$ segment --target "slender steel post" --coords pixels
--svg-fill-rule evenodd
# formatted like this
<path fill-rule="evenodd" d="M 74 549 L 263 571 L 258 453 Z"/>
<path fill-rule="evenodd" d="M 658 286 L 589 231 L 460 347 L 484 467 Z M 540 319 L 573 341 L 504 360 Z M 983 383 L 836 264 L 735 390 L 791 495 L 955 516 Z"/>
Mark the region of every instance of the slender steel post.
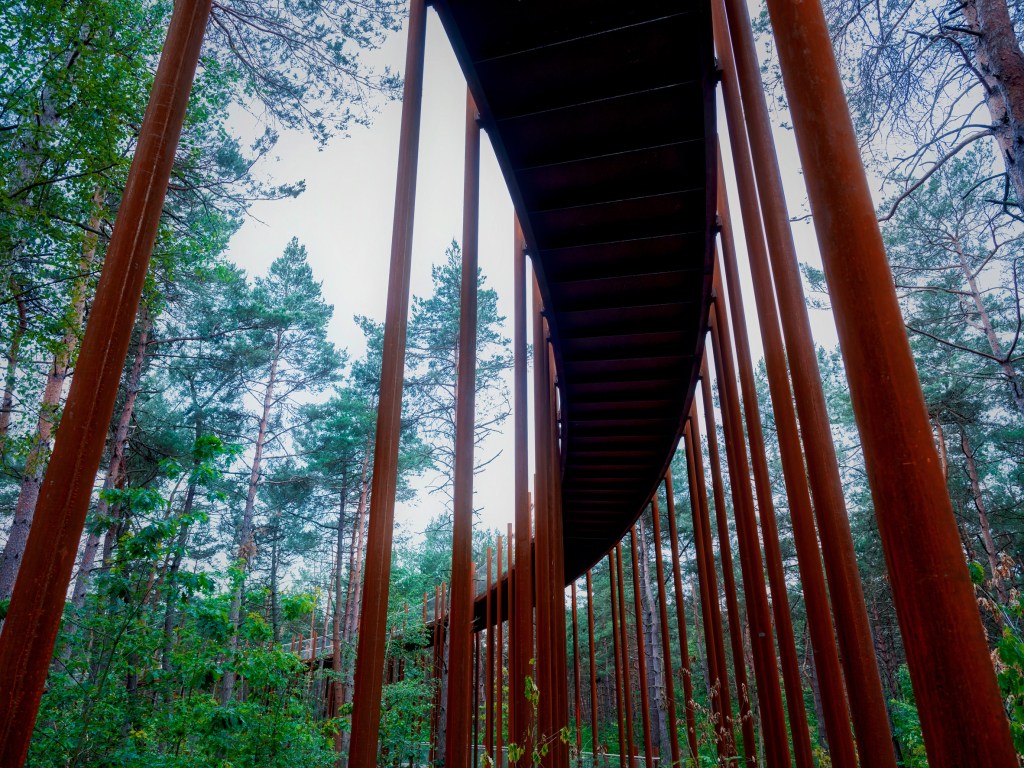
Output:
<path fill-rule="evenodd" d="M 528 739 L 528 719 L 525 678 L 533 674 L 529 663 L 534 657 L 534 620 L 532 544 L 533 539 L 528 484 L 528 477 L 527 322 L 525 243 L 520 225 L 517 218 L 514 224 L 514 316 L 513 339 L 514 367 L 513 398 L 514 444 L 515 562 L 516 579 L 515 600 L 515 628 L 514 632 L 515 662 L 510 692 L 514 730 L 509 737 L 531 754 L 531 746 Z"/>
<path fill-rule="evenodd" d="M 26 757 L 61 618 L 69 583 L 111 417 L 153 246 L 157 235 L 169 178 L 196 70 L 212 0 L 179 0 L 173 12 L 122 200 L 81 347 L 76 370 L 56 436 L 0 640 L 0 765 L 21 766 Z"/>
<path fill-rule="evenodd" d="M 650 723 L 650 709 L 644 635 L 642 603 L 639 582 L 639 575 L 638 562 L 639 557 L 636 536 L 636 525 L 630 529 L 632 580 L 634 603 L 634 611 L 641 703 L 642 725 L 645 753 L 645 763 L 647 768 L 653 768 L 653 753 Z"/>
<path fill-rule="evenodd" d="M 508 616 L 507 629 L 508 688 L 509 694 L 507 700 L 507 743 L 515 742 L 516 737 L 516 726 L 514 718 L 515 710 L 512 699 L 512 690 L 517 668 L 515 637 L 516 595 L 517 585 L 516 572 L 514 566 L 514 551 L 513 524 L 509 523 L 507 527 L 507 547 L 508 581 L 509 587 L 507 595 Z"/>
<path fill-rule="evenodd" d="M 658 605 L 663 662 L 666 705 L 668 720 L 672 766 L 681 766 L 681 753 L 676 722 L 676 710 L 671 647 L 667 608 L 665 571 L 663 557 L 659 507 L 657 492 L 652 500 L 652 532 L 655 548 Z"/>
<path fill-rule="evenodd" d="M 495 667 L 496 677 L 491 676 L 494 681 L 495 714 L 494 751 L 493 757 L 495 765 L 500 767 L 503 744 L 503 712 L 504 652 L 504 624 L 502 598 L 503 553 L 502 538 L 500 533 L 497 538 L 496 553 L 497 558 L 496 571 L 496 641 L 497 653 Z M 507 587 L 511 595 L 511 572 L 507 578 Z"/>
<path fill-rule="evenodd" d="M 474 468 L 478 254 L 480 135 L 476 105 L 467 89 L 465 133 L 465 153 L 460 328 L 457 378 L 455 456 L 453 483 L 454 508 L 453 513 L 452 574 L 449 629 L 449 657 L 456 660 L 469 657 L 475 587 L 470 579 L 472 571 L 473 481 Z M 466 768 L 469 759 L 471 690 L 470 670 L 463 664 L 450 664 L 446 715 L 445 764 L 448 768 Z M 490 548 L 488 554 L 488 581 L 490 576 Z M 490 649 L 490 635 L 488 629 L 488 660 Z"/>
<path fill-rule="evenodd" d="M 491 628 L 495 618 L 494 607 L 492 603 L 491 592 L 493 584 L 498 583 L 492 580 L 493 554 L 492 547 L 487 547 L 487 565 L 485 603 L 486 644 L 485 649 L 486 660 L 485 667 L 485 723 L 484 740 L 486 753 L 493 756 L 494 687 L 494 633 Z M 500 613 L 496 620 L 500 621 Z"/>
<path fill-rule="evenodd" d="M 720 557 L 729 623 L 730 644 L 733 657 L 737 696 L 739 703 L 740 722 L 744 751 L 744 765 L 757 765 L 757 744 L 752 711 L 750 689 L 747 676 L 742 627 L 742 617 L 737 596 L 735 577 L 721 469 L 721 464 L 706 355 L 701 366 L 701 389 L 708 448 L 708 461 L 712 482 L 712 492 L 714 498 Z"/>
<path fill-rule="evenodd" d="M 618 598 L 620 641 L 620 646 L 622 655 L 623 689 L 626 739 L 628 764 L 632 768 L 635 753 L 634 741 L 633 703 L 630 679 L 630 668 L 629 645 L 625 608 L 625 596 L 623 572 L 621 542 L 615 548 L 616 575 L 618 586 Z"/>
<path fill-rule="evenodd" d="M 691 505 L 698 570 L 698 581 L 705 638 L 705 645 L 711 690 L 711 707 L 715 720 L 716 746 L 720 762 L 728 764 L 735 754 L 732 712 L 727 662 L 725 654 L 718 595 L 717 578 L 712 551 L 699 435 L 697 428 L 694 409 L 692 405 L 684 433 L 684 442 L 686 453 Z"/>
<path fill-rule="evenodd" d="M 715 1 L 713 7 L 719 60 L 723 71 L 722 88 L 747 249 L 772 404 L 811 640 L 831 758 L 837 768 L 856 765 L 854 742 L 850 730 L 850 717 L 836 643 L 797 425 L 767 253 L 762 230 L 760 207 L 757 197 L 733 56 L 722 4 Z M 719 162 L 719 210 L 723 263 L 729 288 L 729 304 L 732 314 L 745 401 L 749 387 L 750 356 L 729 205 L 720 157 Z M 861 754 L 862 763 L 871 760 L 865 749 Z M 865 739 L 861 744 L 866 748 L 871 742 Z"/>
<path fill-rule="evenodd" d="M 620 764 L 620 768 L 626 768 L 627 762 L 624 727 L 626 718 L 625 714 L 622 669 L 622 653 L 620 639 L 618 613 L 619 612 L 614 551 L 608 553 L 613 646 L 613 651 L 615 675 L 615 703 L 616 707 Z"/>
<path fill-rule="evenodd" d="M 582 718 L 582 709 L 581 678 L 579 658 L 578 628 L 576 583 L 574 581 L 571 586 L 571 594 L 573 661 L 575 696 L 575 734 L 577 755 L 580 755 L 582 734 L 581 730 Z"/>
<path fill-rule="evenodd" d="M 687 741 L 690 758 L 696 765 L 698 759 L 698 749 L 696 733 L 696 715 L 693 694 L 689 647 L 685 615 L 685 602 L 681 576 L 678 533 L 677 528 L 674 492 L 671 471 L 667 471 L 665 477 L 666 499 L 666 511 L 669 522 L 669 535 L 673 572 L 674 600 L 675 604 L 680 648 L 680 670 L 683 686 Z"/>
<path fill-rule="evenodd" d="M 352 732 L 359 737 L 351 740 L 349 768 L 374 768 L 377 762 L 382 684 L 396 486 L 409 297 L 413 222 L 418 158 L 426 19 L 425 0 L 411 0 L 403 98 L 396 195 L 377 423 L 363 590 L 354 684 Z"/>
<path fill-rule="evenodd" d="M 795 4 L 772 1 L 769 6 L 824 266 L 829 285 L 880 532 L 931 766 L 1012 766 L 1014 750 L 926 412 L 849 113 L 819 2 Z"/>
<path fill-rule="evenodd" d="M 599 728 L 596 660 L 594 641 L 594 595 L 591 571 L 586 571 L 588 627 L 588 645 L 590 672 L 590 681 L 592 748 L 593 768 L 597 768 L 597 756 L 599 748 Z"/>
<path fill-rule="evenodd" d="M 786 728 L 763 564 L 757 533 L 757 522 L 754 511 L 749 465 L 747 459 L 731 345 L 728 333 L 728 321 L 724 313 L 719 313 L 714 302 L 711 311 L 711 334 L 716 366 L 716 379 L 721 400 L 723 428 L 740 554 L 740 563 L 749 620 L 751 644 L 764 739 L 766 764 L 771 768 L 790 765 Z"/>

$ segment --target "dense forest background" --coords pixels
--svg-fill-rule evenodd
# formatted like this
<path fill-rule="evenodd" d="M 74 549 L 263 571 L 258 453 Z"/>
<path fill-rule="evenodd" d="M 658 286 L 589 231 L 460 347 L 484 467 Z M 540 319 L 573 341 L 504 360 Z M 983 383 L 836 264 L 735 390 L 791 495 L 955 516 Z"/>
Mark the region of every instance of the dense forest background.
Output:
<path fill-rule="evenodd" d="M 383 0 L 267 4 L 252 0 L 216 2 L 129 355 L 30 758 L 32 766 L 335 765 L 347 748 L 382 338 L 380 318 L 354 317 L 366 343 L 356 356 L 332 343 L 327 329 L 334 313 L 309 262 L 300 231 L 264 274 L 247 274 L 225 254 L 252 204 L 302 195 L 303 180 L 269 181 L 263 169 L 282 130 L 302 131 L 321 144 L 342 140 L 351 125 L 371 122 L 375 105 L 396 97 L 401 80 L 364 62 L 404 21 L 403 3 Z M 1024 752 L 1024 617 L 1019 594 L 1024 513 L 1024 383 L 1021 365 L 1024 157 L 1019 157 L 1024 94 L 1014 90 L 1010 52 L 1019 55 L 1024 11 L 1010 3 L 893 0 L 882 5 L 829 0 L 826 4 L 868 168 L 878 184 L 880 218 L 950 492 L 1019 751 Z M 11 593 L 147 99 L 172 3 L 154 0 L 14 0 L 0 10 L 0 469 L 0 619 Z M 450 511 L 458 330 L 459 244 L 435 255 L 431 289 L 414 299 L 410 328 L 400 494 L 433 494 Z M 926 761 L 839 353 L 822 347 L 820 360 L 894 736 L 903 766 L 925 766 Z M 391 596 L 393 638 L 418 638 L 450 571 L 451 512 L 441 512 L 415 535 L 398 531 Z M 418 755 L 430 727 L 425 702 L 439 701 L 445 674 L 429 667 L 414 643 L 395 640 L 391 654 L 403 672 L 386 685 L 382 745 L 391 758 Z M 510 347 L 495 290 L 480 273 L 477 445 L 505 427 Z M 715 762 L 701 622 L 695 619 L 695 570 L 685 464 L 679 455 L 673 469 L 684 577 L 682 594 L 668 593 L 685 607 L 703 757 Z M 594 595 L 578 584 L 580 616 L 592 599 L 602 745 L 617 754 L 608 567 L 604 561 L 593 570 Z M 820 764 L 829 765 L 776 444 L 768 443 L 807 702 Z M 637 531 L 647 669 L 659 670 L 660 631 L 654 597 L 655 557 L 668 555 L 645 514 Z M 655 744 L 668 754 L 663 680 L 650 674 Z M 766 80 L 781 124 L 786 123 L 784 98 L 765 33 Z M 583 745 L 589 744 L 589 651 L 581 624 Z M 310 637 L 328 638 L 331 651 L 319 664 L 307 664 L 295 648 Z M 474 536 L 478 579 L 499 533 L 479 526 Z M 227 115 L 243 109 L 260 127 L 255 140 L 235 135 Z M 823 275 L 809 263 L 804 273 L 820 307 L 828 307 Z M 766 435 L 774 435 L 764 374 L 759 372 Z M 494 458 L 480 449 L 480 468 Z"/>

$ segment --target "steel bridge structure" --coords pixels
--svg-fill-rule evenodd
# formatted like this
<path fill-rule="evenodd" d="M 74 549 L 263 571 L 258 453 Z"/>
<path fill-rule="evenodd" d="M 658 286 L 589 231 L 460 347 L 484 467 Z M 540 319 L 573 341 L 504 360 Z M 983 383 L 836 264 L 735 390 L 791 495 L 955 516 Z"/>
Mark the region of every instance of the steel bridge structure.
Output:
<path fill-rule="evenodd" d="M 719 763 L 812 768 L 813 762 L 747 326 L 760 333 L 832 766 L 896 767 L 896 759 L 831 433 L 748 8 L 743 0 L 586 0 L 432 0 L 467 81 L 465 188 L 452 584 L 434 611 L 433 653 L 466 660 L 486 654 L 486 746 L 499 761 L 508 744 L 552 739 L 542 765 L 568 767 L 570 746 L 554 736 L 582 712 L 578 652 L 570 669 L 566 638 L 578 639 L 577 588 L 586 589 L 593 665 L 593 566 L 608 559 L 622 766 L 638 751 L 653 765 L 646 680 L 631 682 L 623 546 L 637 566 L 636 520 L 650 508 L 657 559 L 657 600 L 669 715 L 672 765 L 697 764 L 689 653 L 673 649 L 668 626 L 671 603 L 686 650 L 681 582 L 679 540 L 669 466 L 680 445 L 686 458 L 699 594 Z M 836 322 L 877 519 L 930 766 L 1010 768 L 1017 760 L 819 0 L 766 0 Z M 0 765 L 20 766 L 25 759 L 110 419 L 212 0 L 177 0 L 126 188 L 0 642 Z M 352 718 L 351 768 L 377 766 L 382 685 L 395 672 L 386 654 L 387 612 L 428 3 L 411 0 L 383 359 Z M 514 270 L 514 515 L 483 594 L 475 594 L 471 548 L 480 133 L 493 145 L 518 217 L 508 259 Z M 431 744 L 432 757 L 450 768 L 467 768 L 475 757 L 473 664 L 448 668 L 444 746 Z M 743 307 L 739 258 L 753 277 L 755 307 Z M 727 186 L 734 186 L 745 247 L 736 244 Z M 534 726 L 525 688 L 528 676 L 542 692 Z M 508 653 L 508 721 L 502 725 L 502 658 Z M 641 733 L 634 733 L 632 695 L 643 697 Z M 740 632 L 738 586 L 745 600 L 750 637 Z M 632 595 L 640 646 L 638 578 Z M 730 552 L 730 506 L 739 546 Z M 713 372 L 721 409 L 710 407 Z"/>

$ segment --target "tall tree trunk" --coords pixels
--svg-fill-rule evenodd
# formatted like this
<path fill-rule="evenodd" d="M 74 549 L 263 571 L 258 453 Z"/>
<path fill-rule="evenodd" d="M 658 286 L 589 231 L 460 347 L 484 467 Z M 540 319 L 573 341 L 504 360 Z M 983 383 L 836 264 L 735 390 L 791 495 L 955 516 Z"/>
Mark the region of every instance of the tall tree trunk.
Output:
<path fill-rule="evenodd" d="M 334 594 L 334 608 L 332 628 L 332 652 L 331 661 L 334 678 L 329 699 L 332 704 L 327 714 L 331 718 L 336 717 L 342 700 L 344 687 L 341 677 L 342 666 L 341 639 L 343 586 L 342 567 L 344 548 L 345 511 L 347 495 L 347 474 L 344 474 L 340 492 L 337 531 L 335 547 Z M 336 764 L 337 768 L 343 768 L 343 760 L 342 753 L 343 741 L 340 728 L 333 742 L 338 756 Z"/>
<path fill-rule="evenodd" d="M 3 395 L 0 404 L 0 455 L 6 455 L 6 441 L 13 409 L 14 393 L 17 377 L 17 371 L 20 360 L 20 346 L 28 325 L 27 305 L 22 287 L 18 282 L 16 278 L 12 276 L 10 280 L 10 286 L 16 306 L 18 317 L 18 322 L 13 331 L 9 348 L 6 357 L 6 364 Z"/>
<path fill-rule="evenodd" d="M 163 630 L 163 639 L 161 659 L 161 667 L 166 673 L 172 670 L 171 659 L 174 648 L 174 627 L 177 620 L 176 613 L 177 594 L 173 589 L 173 581 L 180 569 L 188 537 L 189 525 L 186 521 L 182 525 L 178 533 L 174 555 L 167 572 L 167 580 L 172 586 L 172 590 L 167 594 Z M 193 509 L 196 489 L 195 480 L 190 480 L 186 494 L 181 515 L 185 519 L 189 518 Z"/>
<path fill-rule="evenodd" d="M 82 554 L 72 600 L 74 607 L 80 610 L 84 604 L 97 552 L 101 541 L 98 526 L 106 521 L 109 510 L 109 503 L 105 493 L 112 490 L 121 473 L 124 462 L 128 433 L 140 387 L 143 365 L 147 350 L 150 330 L 152 323 L 149 313 L 143 307 L 141 325 L 135 355 L 126 388 L 126 397 L 117 425 L 112 443 L 112 456 L 104 479 L 103 490 L 100 495 L 94 515 L 95 525 L 89 534 Z"/>
<path fill-rule="evenodd" d="M 239 532 L 239 542 L 238 558 L 242 564 L 243 573 L 238 581 L 229 610 L 229 620 L 232 630 L 228 648 L 229 664 L 222 678 L 221 702 L 225 704 L 233 699 L 236 675 L 230 665 L 237 653 L 241 606 L 243 596 L 245 575 L 255 551 L 253 522 L 256 497 L 260 482 L 262 457 L 267 434 L 281 352 L 282 332 L 278 330 L 266 386 L 246 498 L 246 503 Z"/>
<path fill-rule="evenodd" d="M 663 677 L 663 660 L 660 642 L 661 634 L 660 616 L 655 607 L 657 603 L 657 594 L 649 558 L 649 541 L 643 516 L 637 520 L 637 526 L 641 579 L 643 586 L 642 602 L 644 618 L 648 681 L 648 696 L 651 707 L 650 713 L 652 740 L 658 750 L 659 757 L 663 759 L 671 753 L 666 725 L 667 719 L 666 692 Z"/>
<path fill-rule="evenodd" d="M 1005 606 L 1009 601 L 1009 596 L 1005 583 L 1000 574 L 1000 560 L 998 551 L 993 537 L 986 504 L 983 496 L 974 453 L 965 426 L 961 424 L 960 429 L 962 450 L 965 457 L 967 471 L 969 476 L 972 498 L 977 510 L 981 537 L 991 571 L 991 580 L 1000 601 Z"/>
<path fill-rule="evenodd" d="M 0 599 L 8 599 L 11 595 L 24 552 L 50 449 L 50 445 L 58 417 L 60 400 L 71 363 L 78 348 L 86 307 L 90 269 L 96 257 L 98 238 L 94 231 L 85 234 L 79 272 L 73 284 L 70 309 L 65 320 L 64 335 L 56 351 L 45 382 L 38 415 L 36 431 L 27 457 L 9 538 L 0 557 Z M 102 191 L 97 189 L 93 197 L 93 213 L 90 218 L 90 230 L 98 230 Z"/>

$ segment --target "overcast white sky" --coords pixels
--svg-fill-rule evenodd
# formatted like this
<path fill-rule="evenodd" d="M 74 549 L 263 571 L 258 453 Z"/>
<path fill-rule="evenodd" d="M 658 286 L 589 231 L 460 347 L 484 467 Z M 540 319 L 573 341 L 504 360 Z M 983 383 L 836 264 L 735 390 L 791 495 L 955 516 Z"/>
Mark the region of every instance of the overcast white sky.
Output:
<path fill-rule="evenodd" d="M 355 126 L 350 137 L 336 138 L 321 152 L 310 138 L 296 134 L 283 134 L 276 151 L 278 161 L 265 169 L 281 181 L 305 179 L 308 190 L 297 199 L 255 204 L 252 215 L 232 241 L 229 256 L 251 274 L 262 274 L 293 235 L 307 246 L 311 265 L 327 299 L 336 309 L 329 336 L 355 358 L 363 353 L 362 334 L 351 318 L 357 314 L 383 319 L 387 286 L 401 103 L 383 104 L 370 129 Z M 414 240 L 412 294 L 425 296 L 431 288 L 431 265 L 441 260 L 452 238 L 461 239 L 465 82 L 436 14 L 428 12 L 426 63 Z M 482 141 L 480 265 L 489 283 L 499 291 L 499 312 L 511 319 L 512 243 L 513 209 L 487 137 Z M 478 523 L 503 530 L 511 517 L 512 460 L 510 419 L 507 434 L 495 439 L 489 451 L 503 450 L 503 455 L 476 478 L 476 506 L 482 509 Z M 792 215 L 806 212 L 805 196 L 791 133 L 779 129 L 777 138 Z M 409 533 L 420 532 L 444 501 L 421 493 L 416 501 L 396 509 L 396 519 Z M 405 30 L 401 31 L 368 61 L 404 72 Z M 811 225 L 798 223 L 794 228 L 801 260 L 820 265 Z M 828 313 L 812 312 L 816 341 L 829 347 L 835 344 L 835 328 Z M 749 328 L 754 355 L 759 358 L 761 349 L 756 327 Z M 748 319 L 755 319 L 748 277 L 745 296 Z M 734 221 L 743 271 L 743 239 L 739 221 Z M 729 174 L 728 142 L 722 141 Z M 724 116 L 719 115 L 720 135 L 725 131 Z"/>

